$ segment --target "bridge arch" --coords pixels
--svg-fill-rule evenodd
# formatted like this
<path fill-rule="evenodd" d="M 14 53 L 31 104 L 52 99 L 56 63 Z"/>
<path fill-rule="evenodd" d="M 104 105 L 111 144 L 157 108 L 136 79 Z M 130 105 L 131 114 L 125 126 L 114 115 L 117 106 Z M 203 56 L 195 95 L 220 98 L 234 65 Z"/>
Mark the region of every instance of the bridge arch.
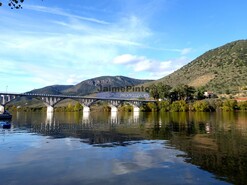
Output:
<path fill-rule="evenodd" d="M 0 95 L 0 113 L 3 113 L 5 110 L 5 106 L 14 100 L 18 97 L 20 96 L 10 95 Z"/>
<path fill-rule="evenodd" d="M 133 106 L 133 112 L 139 112 L 140 110 L 140 106 L 144 105 L 143 104 L 142 102 L 134 100 L 126 100 L 125 102 Z"/>

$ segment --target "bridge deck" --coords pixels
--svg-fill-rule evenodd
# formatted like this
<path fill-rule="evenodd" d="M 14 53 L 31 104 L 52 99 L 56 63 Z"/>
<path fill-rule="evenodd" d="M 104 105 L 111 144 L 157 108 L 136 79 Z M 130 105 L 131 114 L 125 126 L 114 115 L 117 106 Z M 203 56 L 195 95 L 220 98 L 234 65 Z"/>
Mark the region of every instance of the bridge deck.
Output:
<path fill-rule="evenodd" d="M 132 99 L 116 98 L 109 98 L 97 97 L 81 96 L 64 95 L 58 95 L 42 94 L 25 93 L 8 93 L 0 92 L 0 95 L 11 96 L 28 97 L 50 97 L 66 99 L 82 99 L 99 100 L 120 101 L 130 101 L 147 102 L 156 102 L 156 100 L 148 100 L 136 99 Z"/>

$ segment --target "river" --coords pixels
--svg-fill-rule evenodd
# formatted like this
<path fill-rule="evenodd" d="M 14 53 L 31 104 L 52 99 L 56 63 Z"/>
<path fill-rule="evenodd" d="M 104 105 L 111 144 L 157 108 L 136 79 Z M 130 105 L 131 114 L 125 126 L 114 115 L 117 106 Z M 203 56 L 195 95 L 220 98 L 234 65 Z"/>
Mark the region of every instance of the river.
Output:
<path fill-rule="evenodd" d="M 131 112 L 121 113 L 93 112 L 88 114 L 78 113 L 58 113 L 50 114 L 35 112 L 14 112 L 11 129 L 0 129 L 0 184 L 7 185 L 24 185 L 33 184 L 37 185 L 50 184 L 66 185 L 71 184 L 111 184 L 149 185 L 170 184 L 247 184 L 247 112 L 233 113 L 136 113 Z"/>

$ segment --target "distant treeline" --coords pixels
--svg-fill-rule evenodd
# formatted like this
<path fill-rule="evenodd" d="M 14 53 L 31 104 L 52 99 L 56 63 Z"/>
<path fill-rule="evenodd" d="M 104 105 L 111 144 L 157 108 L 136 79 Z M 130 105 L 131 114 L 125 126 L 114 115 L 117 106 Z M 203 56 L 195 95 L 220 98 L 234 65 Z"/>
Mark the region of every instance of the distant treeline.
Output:
<path fill-rule="evenodd" d="M 238 102 L 232 99 L 227 99 L 223 100 L 216 97 L 218 95 L 212 94 L 209 96 L 205 96 L 206 89 L 203 87 L 197 88 L 190 86 L 182 84 L 172 87 L 166 84 L 160 82 L 160 83 L 156 84 L 152 84 L 149 88 L 150 89 L 149 93 L 154 99 L 159 100 L 157 103 L 149 103 L 141 107 L 141 111 L 145 111 L 150 112 L 148 111 L 171 112 L 184 112 L 188 111 L 203 112 L 212 112 L 221 110 L 224 111 L 247 110 L 247 101 L 243 102 Z"/>
<path fill-rule="evenodd" d="M 168 100 L 171 102 L 179 100 L 191 101 L 196 100 L 201 100 L 207 98 L 204 94 L 207 90 L 203 87 L 196 88 L 192 86 L 181 84 L 178 85 L 174 87 L 172 87 L 168 85 L 161 82 L 157 83 L 159 84 L 151 84 L 153 85 L 149 86 L 149 90 L 150 96 L 157 100 L 160 99 L 165 100 L 163 99 Z M 209 96 L 212 98 L 217 98 L 217 95 L 213 94 Z"/>
<path fill-rule="evenodd" d="M 171 101 L 166 100 L 162 101 L 158 101 L 157 103 L 149 103 L 141 107 L 141 111 L 146 112 L 151 112 L 149 111 L 156 112 L 185 112 L 189 111 L 202 112 L 226 111 L 234 111 L 238 110 L 245 111 L 247 110 L 247 101 L 241 102 L 237 102 L 236 100 L 228 99 L 223 100 L 221 99 L 206 99 L 202 100 L 199 100 L 192 102 L 187 103 L 185 100 L 180 100 L 171 102 Z"/>

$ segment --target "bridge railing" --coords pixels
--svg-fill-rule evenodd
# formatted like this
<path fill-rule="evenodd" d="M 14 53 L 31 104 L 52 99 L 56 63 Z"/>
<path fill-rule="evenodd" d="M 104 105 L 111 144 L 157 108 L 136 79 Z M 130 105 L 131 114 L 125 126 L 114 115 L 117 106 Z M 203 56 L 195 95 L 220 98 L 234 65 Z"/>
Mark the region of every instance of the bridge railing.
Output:
<path fill-rule="evenodd" d="M 105 100 L 111 100 L 115 101 L 119 100 L 124 101 L 130 101 L 147 102 L 156 102 L 156 100 L 147 100 L 133 99 L 117 98 L 113 98 L 105 97 L 107 98 L 101 97 L 96 97 L 80 96 L 64 95 L 55 95 L 47 94 L 31 93 L 12 93 L 4 92 L 0 92 L 0 95 L 4 95 L 9 96 L 7 95 L 13 96 L 17 96 L 21 97 L 25 96 L 34 97 L 53 97 L 57 98 L 72 99 L 82 99 Z"/>

